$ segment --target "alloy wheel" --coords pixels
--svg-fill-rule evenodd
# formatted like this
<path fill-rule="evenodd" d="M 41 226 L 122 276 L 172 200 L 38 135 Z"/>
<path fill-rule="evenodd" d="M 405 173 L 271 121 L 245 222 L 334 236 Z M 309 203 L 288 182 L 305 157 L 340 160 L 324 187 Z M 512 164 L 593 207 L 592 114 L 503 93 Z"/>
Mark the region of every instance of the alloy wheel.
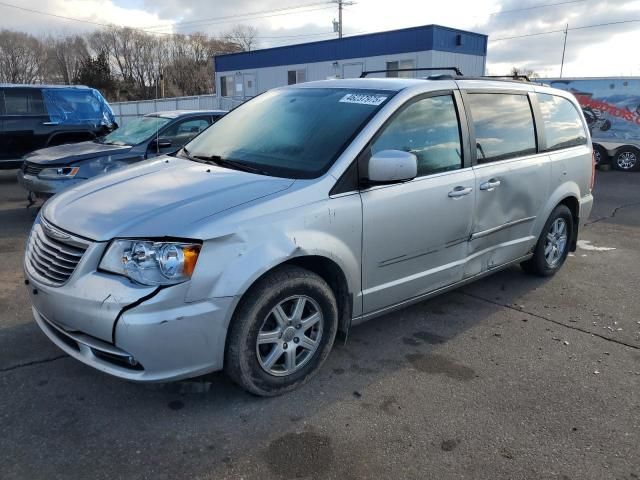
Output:
<path fill-rule="evenodd" d="M 317 302 L 310 297 L 303 295 L 296 295 L 279 302 L 267 315 L 259 331 L 256 342 L 256 351 L 259 364 L 267 373 L 276 376 L 288 376 L 298 371 L 311 360 L 319 347 L 323 331 L 323 315 Z"/>
<path fill-rule="evenodd" d="M 635 153 L 630 151 L 626 151 L 619 154 L 616 159 L 617 165 L 620 169 L 629 170 L 635 168 L 637 161 L 637 157 Z"/>
<path fill-rule="evenodd" d="M 567 245 L 567 221 L 563 218 L 557 218 L 553 223 L 548 234 L 547 234 L 544 251 L 544 256 L 549 267 L 554 267 L 561 261 Z"/>

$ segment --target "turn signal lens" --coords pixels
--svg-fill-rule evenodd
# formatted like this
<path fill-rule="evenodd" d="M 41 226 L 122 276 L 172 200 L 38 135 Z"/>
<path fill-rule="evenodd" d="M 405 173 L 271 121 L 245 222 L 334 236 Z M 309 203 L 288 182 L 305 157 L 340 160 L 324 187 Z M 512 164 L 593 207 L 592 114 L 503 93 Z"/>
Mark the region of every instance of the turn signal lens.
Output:
<path fill-rule="evenodd" d="M 183 262 L 183 274 L 186 276 L 191 277 L 195 268 L 201 247 L 200 245 L 194 245 L 183 248 L 183 254 L 184 258 Z"/>

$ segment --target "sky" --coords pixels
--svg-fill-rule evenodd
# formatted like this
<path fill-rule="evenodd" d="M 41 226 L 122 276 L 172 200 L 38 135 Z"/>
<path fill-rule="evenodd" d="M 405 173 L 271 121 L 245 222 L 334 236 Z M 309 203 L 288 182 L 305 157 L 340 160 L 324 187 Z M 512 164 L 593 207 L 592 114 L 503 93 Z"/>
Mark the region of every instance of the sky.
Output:
<path fill-rule="evenodd" d="M 563 29 L 568 24 L 568 29 L 563 76 L 599 76 L 640 75 L 640 56 L 636 53 L 640 42 L 640 0 L 359 0 L 354 0 L 352 5 L 345 6 L 343 14 L 344 35 L 351 35 L 396 29 L 428 24 L 436 24 L 489 34 L 487 65 L 488 74 L 506 74 L 514 67 L 535 72 L 542 77 L 559 76 L 564 39 Z M 337 19 L 338 9 L 335 2 L 316 0 L 0 0 L 0 28 L 24 31 L 37 35 L 62 35 L 88 31 L 101 27 L 95 23 L 128 26 L 159 34 L 204 32 L 216 37 L 238 24 L 254 26 L 258 32 L 258 48 L 336 38 L 331 21 Z M 9 5 L 81 20 L 74 21 L 10 7 Z M 605 23 L 611 24 L 597 27 L 590 26 Z"/>

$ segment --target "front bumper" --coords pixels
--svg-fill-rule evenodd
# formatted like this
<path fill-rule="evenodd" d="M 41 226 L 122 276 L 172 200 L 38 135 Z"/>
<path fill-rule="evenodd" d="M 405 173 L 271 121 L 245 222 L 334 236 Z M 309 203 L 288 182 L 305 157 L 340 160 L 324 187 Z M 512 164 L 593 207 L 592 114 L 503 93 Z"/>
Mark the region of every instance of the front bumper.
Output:
<path fill-rule="evenodd" d="M 34 318 L 41 329 L 50 340 L 69 355 L 96 369 L 124 379 L 142 382 L 168 381 L 191 377 L 222 369 L 227 328 L 235 302 L 235 297 L 216 298 L 185 304 L 188 282 L 165 288 L 139 288 L 122 277 L 92 271 L 87 265 L 87 258 L 83 258 L 76 271 L 64 286 L 54 287 L 40 283 L 26 261 L 25 269 Z M 89 248 L 88 257 L 96 257 Z"/>
<path fill-rule="evenodd" d="M 43 198 L 48 198 L 64 190 L 81 183 L 87 179 L 80 178 L 58 179 L 43 179 L 33 175 L 26 175 L 21 169 L 17 174 L 18 183 L 26 190 L 32 192 L 37 196 Z"/>

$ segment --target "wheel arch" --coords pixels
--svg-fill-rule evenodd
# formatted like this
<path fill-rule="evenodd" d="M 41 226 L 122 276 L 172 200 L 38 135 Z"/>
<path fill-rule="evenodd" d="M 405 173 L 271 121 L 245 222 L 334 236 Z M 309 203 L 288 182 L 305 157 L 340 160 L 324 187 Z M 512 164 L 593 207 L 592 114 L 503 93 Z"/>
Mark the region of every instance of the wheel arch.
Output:
<path fill-rule="evenodd" d="M 541 209 L 539 214 L 536 219 L 532 232 L 537 242 L 547 220 L 555 208 L 559 205 L 566 205 L 570 210 L 573 217 L 573 231 L 572 238 L 570 242 L 570 251 L 574 251 L 577 247 L 577 240 L 580 221 L 580 189 L 577 183 L 573 182 L 566 182 L 561 185 L 550 195 L 545 204 Z"/>
<path fill-rule="evenodd" d="M 572 214 L 573 224 L 572 233 L 572 237 L 569 244 L 569 251 L 574 252 L 577 248 L 577 242 L 579 226 L 579 214 L 580 204 L 578 199 L 574 196 L 567 196 L 560 201 L 557 205 L 564 205 L 568 207 Z"/>
<path fill-rule="evenodd" d="M 347 277 L 342 267 L 335 261 L 323 255 L 311 254 L 295 256 L 285 259 L 273 265 L 257 276 L 246 286 L 235 305 L 234 312 L 251 291 L 254 285 L 277 269 L 287 265 L 291 265 L 306 269 L 320 276 L 330 287 L 335 295 L 338 308 L 339 320 L 338 330 L 345 334 L 348 332 L 353 314 L 353 293 L 351 291 Z"/>
<path fill-rule="evenodd" d="M 640 147 L 637 146 L 632 144 L 625 144 L 618 146 L 615 150 L 614 155 L 616 155 L 623 151 L 627 150 L 631 150 L 640 153 Z"/>

